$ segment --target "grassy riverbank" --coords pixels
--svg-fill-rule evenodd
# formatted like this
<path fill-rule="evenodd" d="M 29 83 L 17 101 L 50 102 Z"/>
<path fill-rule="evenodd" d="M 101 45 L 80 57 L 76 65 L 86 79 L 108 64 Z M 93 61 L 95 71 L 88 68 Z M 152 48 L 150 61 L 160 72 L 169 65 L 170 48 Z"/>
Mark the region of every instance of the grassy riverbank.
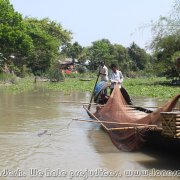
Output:
<path fill-rule="evenodd" d="M 175 86 L 171 85 L 169 81 L 165 78 L 135 78 L 129 79 L 131 78 L 125 78 L 123 84 L 131 96 L 157 97 L 163 99 L 167 99 L 172 97 L 180 93 L 180 86 Z M 64 91 L 65 94 L 69 94 L 72 91 L 84 91 L 92 92 L 96 79 L 97 78 L 95 74 L 89 74 L 88 76 L 84 77 L 82 75 L 78 75 L 67 77 L 66 78 L 64 82 L 57 82 L 59 83 L 53 82 L 41 82 L 41 85 L 48 89 L 53 90 L 60 91 Z M 34 83 L 34 77 L 24 78 L 18 79 L 18 80 L 13 77 L 7 77 L 11 80 L 9 82 L 4 79 L 8 79 L 1 76 L 0 81 L 1 87 L 5 86 L 9 91 L 18 93 L 26 90 L 30 90 L 34 88 L 35 84 Z M 91 81 L 82 81 L 86 79 Z M 39 80 L 36 85 L 40 84 Z"/>
<path fill-rule="evenodd" d="M 136 78 L 130 79 L 126 78 L 123 84 L 131 96 L 136 96 L 155 97 L 161 98 L 163 99 L 170 98 L 180 93 L 180 87 L 178 86 L 174 86 L 170 85 L 170 82 L 164 78 L 142 78 L 134 79 Z M 96 78 L 95 78 L 90 81 L 81 81 L 81 79 L 77 78 L 65 78 L 67 79 L 63 82 L 59 83 L 50 83 L 50 82 L 44 85 L 49 89 L 56 90 L 61 90 L 67 93 L 74 90 L 75 91 L 87 91 L 92 92 Z"/>
<path fill-rule="evenodd" d="M 140 78 L 136 79 L 127 79 L 124 81 L 124 85 L 125 87 L 128 91 L 130 95 L 137 96 L 156 97 L 164 99 L 173 97 L 178 94 L 180 93 L 180 86 L 175 86 L 171 85 L 170 81 L 165 78 Z"/>
<path fill-rule="evenodd" d="M 24 91 L 33 89 L 34 87 L 34 79 L 33 77 L 19 78 L 15 76 L 9 75 L 2 75 L 1 73 L 0 78 L 0 87 L 2 88 L 6 88 L 7 91 L 16 93 L 20 93 Z"/>

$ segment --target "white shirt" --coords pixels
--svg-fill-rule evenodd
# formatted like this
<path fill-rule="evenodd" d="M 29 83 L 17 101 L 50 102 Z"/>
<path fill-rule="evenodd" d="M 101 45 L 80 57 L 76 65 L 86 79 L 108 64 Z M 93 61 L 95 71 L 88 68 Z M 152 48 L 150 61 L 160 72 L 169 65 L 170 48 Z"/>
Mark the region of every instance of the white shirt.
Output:
<path fill-rule="evenodd" d="M 100 73 L 101 81 L 106 81 L 107 83 L 108 79 L 108 69 L 104 64 L 104 66 L 100 68 Z M 102 74 L 101 75 L 101 73 L 102 73 Z"/>
<path fill-rule="evenodd" d="M 121 85 L 123 81 L 123 76 L 121 71 L 118 70 L 117 69 L 115 74 L 112 70 L 112 72 L 110 76 L 110 80 L 111 84 L 110 88 L 113 89 L 114 88 L 114 84 L 118 83 L 119 84 L 119 88 L 121 88 Z"/>

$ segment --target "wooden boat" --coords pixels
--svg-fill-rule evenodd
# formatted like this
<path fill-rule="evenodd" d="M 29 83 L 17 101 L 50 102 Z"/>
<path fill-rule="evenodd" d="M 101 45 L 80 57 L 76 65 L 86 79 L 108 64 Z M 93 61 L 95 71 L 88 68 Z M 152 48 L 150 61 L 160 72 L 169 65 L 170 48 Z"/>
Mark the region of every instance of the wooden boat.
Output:
<path fill-rule="evenodd" d="M 133 146 L 128 143 L 128 139 L 130 138 L 131 140 L 131 136 L 132 132 L 136 131 L 138 132 L 146 128 L 157 132 L 163 130 L 155 125 L 149 125 L 134 123 L 124 123 L 110 122 L 102 121 L 98 118 L 90 111 L 88 110 L 87 106 L 83 106 L 85 110 L 86 110 L 88 114 L 93 120 L 92 122 L 100 123 L 102 127 L 109 135 L 114 145 L 119 149 L 125 151 L 132 151 L 137 150 L 142 146 L 142 142 L 145 142 L 145 138 L 144 140 L 140 138 L 139 140 L 139 138 Z M 136 107 L 138 106 L 134 107 L 137 114 L 141 116 L 143 115 L 144 116 L 151 112 L 150 110 L 140 107 Z M 124 133 L 127 133 L 127 135 L 129 134 L 129 138 L 128 135 L 125 139 L 121 139 L 122 135 L 124 136 Z"/>
<path fill-rule="evenodd" d="M 157 149 L 165 151 L 170 151 L 174 153 L 177 152 L 179 153 L 180 147 L 180 111 L 176 110 L 172 112 L 167 112 L 161 113 L 162 119 L 162 131 L 150 131 L 146 133 L 146 145 L 151 146 L 155 146 L 156 148 Z"/>
<path fill-rule="evenodd" d="M 170 145 L 167 142 L 174 142 L 175 147 L 180 147 L 180 139 L 178 138 L 167 137 L 162 134 L 163 130 L 161 119 L 161 112 L 166 112 L 170 111 L 178 100 L 180 96 L 180 94 L 178 95 L 169 102 L 162 107 L 155 111 L 154 112 L 145 108 L 126 104 L 122 107 L 118 104 L 117 99 L 119 100 L 120 95 L 119 94 L 119 90 L 117 87 L 113 95 L 109 99 L 106 104 L 102 104 L 98 99 L 100 99 L 96 97 L 95 102 L 100 103 L 96 105 L 96 112 L 92 113 L 85 105 L 84 108 L 92 119 L 92 122 L 100 123 L 103 128 L 109 135 L 114 145 L 119 149 L 125 151 L 132 151 L 139 150 L 146 142 L 150 142 L 153 144 L 158 144 L 164 142 L 164 145 Z M 103 92 L 105 88 L 101 88 L 103 89 L 98 93 L 98 97 Z M 117 109 L 116 111 L 113 109 Z M 166 143 L 165 138 L 167 140 Z"/>

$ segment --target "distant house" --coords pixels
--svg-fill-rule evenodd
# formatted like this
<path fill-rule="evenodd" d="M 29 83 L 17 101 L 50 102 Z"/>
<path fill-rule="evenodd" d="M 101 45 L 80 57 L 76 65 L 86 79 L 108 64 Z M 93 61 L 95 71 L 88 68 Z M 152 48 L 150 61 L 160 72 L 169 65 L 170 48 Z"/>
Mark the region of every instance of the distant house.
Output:
<path fill-rule="evenodd" d="M 78 60 L 76 59 L 73 60 L 72 58 L 67 58 L 63 61 L 61 61 L 59 60 L 60 69 L 65 71 L 66 74 L 66 71 L 68 75 L 69 74 L 74 71 L 75 64 L 78 63 Z"/>

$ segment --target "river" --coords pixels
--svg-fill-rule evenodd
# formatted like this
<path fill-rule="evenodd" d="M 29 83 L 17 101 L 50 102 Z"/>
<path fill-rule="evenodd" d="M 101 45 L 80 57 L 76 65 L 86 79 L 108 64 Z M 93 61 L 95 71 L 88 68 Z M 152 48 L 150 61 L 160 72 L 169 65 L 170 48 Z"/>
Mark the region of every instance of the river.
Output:
<path fill-rule="evenodd" d="M 102 130 L 98 124 L 94 123 L 71 122 L 73 118 L 90 119 L 79 102 L 88 102 L 90 98 L 90 93 L 74 92 L 70 93 L 66 93 L 46 90 L 42 87 L 35 87 L 32 91 L 14 94 L 7 92 L 1 87 L 0 94 L 0 179 L 17 179 L 17 176 L 22 179 L 87 179 L 128 179 L 144 179 L 148 176 L 143 175 L 144 172 L 149 173 L 148 179 L 161 179 L 160 174 L 162 170 L 171 171 L 178 170 L 180 166 L 179 157 L 152 149 L 145 150 L 137 152 L 122 152 L 115 147 L 106 133 Z M 159 106 L 165 102 L 156 99 L 136 97 L 132 99 L 136 105 L 148 106 Z M 142 177 L 138 177 L 135 175 L 128 174 L 127 170 L 132 170 L 142 174 Z M 71 103 L 61 103 L 64 101 L 74 101 Z M 168 179 L 171 177 L 164 177 L 163 178 Z M 172 179 L 178 179 L 177 176 Z"/>

